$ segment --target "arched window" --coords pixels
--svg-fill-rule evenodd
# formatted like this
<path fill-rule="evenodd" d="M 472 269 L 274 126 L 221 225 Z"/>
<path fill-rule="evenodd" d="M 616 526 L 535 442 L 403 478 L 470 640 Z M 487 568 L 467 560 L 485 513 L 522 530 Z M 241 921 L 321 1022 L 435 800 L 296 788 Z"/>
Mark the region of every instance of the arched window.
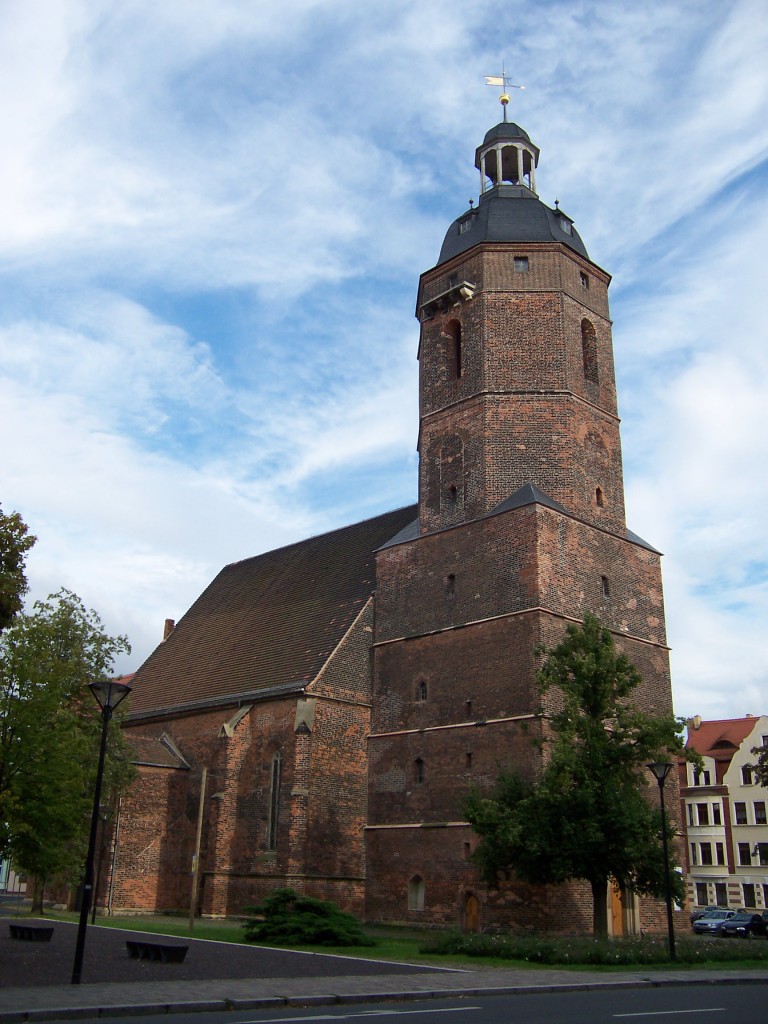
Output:
<path fill-rule="evenodd" d="M 424 769 L 424 762 L 421 758 L 417 758 L 414 763 L 414 780 L 416 784 L 422 784 L 424 781 L 425 770 Z"/>
<path fill-rule="evenodd" d="M 415 875 L 410 880 L 408 884 L 408 910 L 415 911 L 424 911 L 425 884 L 421 876 Z"/>
<path fill-rule="evenodd" d="M 275 851 L 277 844 L 277 838 L 279 815 L 279 808 L 281 765 L 282 760 L 281 753 L 277 752 L 273 757 L 271 770 L 269 806 L 267 838 L 267 848 Z"/>
<path fill-rule="evenodd" d="M 417 686 L 417 700 L 420 702 L 425 702 L 427 699 L 427 686 L 425 680 L 420 680 Z"/>
<path fill-rule="evenodd" d="M 457 380 L 461 378 L 463 369 L 462 356 L 462 333 L 461 324 L 456 320 L 451 320 L 444 326 L 444 333 L 448 339 L 448 358 L 449 374 L 452 379 Z"/>
<path fill-rule="evenodd" d="M 583 319 L 581 325 L 583 368 L 584 378 L 594 383 L 598 383 L 597 342 L 595 328 L 589 320 Z"/>

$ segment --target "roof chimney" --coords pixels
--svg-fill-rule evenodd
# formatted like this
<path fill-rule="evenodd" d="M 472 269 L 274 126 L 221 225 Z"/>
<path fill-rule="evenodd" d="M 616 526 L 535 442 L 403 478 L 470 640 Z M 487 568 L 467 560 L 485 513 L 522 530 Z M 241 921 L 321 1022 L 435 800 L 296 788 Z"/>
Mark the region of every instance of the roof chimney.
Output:
<path fill-rule="evenodd" d="M 163 638 L 164 641 L 168 639 L 175 627 L 175 620 L 170 618 L 166 618 L 164 623 Z"/>

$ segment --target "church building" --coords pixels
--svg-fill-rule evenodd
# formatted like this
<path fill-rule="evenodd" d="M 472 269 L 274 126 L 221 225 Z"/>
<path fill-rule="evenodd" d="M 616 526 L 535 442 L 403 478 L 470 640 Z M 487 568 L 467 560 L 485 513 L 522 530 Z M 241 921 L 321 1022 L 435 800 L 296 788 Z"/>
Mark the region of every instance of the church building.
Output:
<path fill-rule="evenodd" d="M 568 626 L 595 612 L 644 677 L 639 697 L 646 711 L 672 710 L 659 553 L 626 527 L 607 273 L 592 262 L 571 217 L 542 203 L 535 190 L 539 150 L 522 128 L 508 120 L 490 129 L 475 154 L 481 196 L 449 226 L 436 265 L 421 276 L 418 292 L 420 403 L 418 504 L 226 566 L 136 673 L 123 728 L 137 753 L 138 779 L 121 801 L 99 904 L 114 913 L 188 910 L 212 916 L 238 914 L 280 885 L 332 900 L 370 921 L 411 922 L 425 925 L 590 931 L 592 898 L 586 883 L 541 889 L 512 882 L 499 892 L 482 885 L 471 858 L 477 839 L 461 814 L 469 786 L 491 786 L 503 767 L 535 775 L 545 714 L 536 686 L 537 646 L 555 646 Z M 662 926 L 659 906 L 628 893 L 613 893 L 609 926 L 614 934 Z"/>

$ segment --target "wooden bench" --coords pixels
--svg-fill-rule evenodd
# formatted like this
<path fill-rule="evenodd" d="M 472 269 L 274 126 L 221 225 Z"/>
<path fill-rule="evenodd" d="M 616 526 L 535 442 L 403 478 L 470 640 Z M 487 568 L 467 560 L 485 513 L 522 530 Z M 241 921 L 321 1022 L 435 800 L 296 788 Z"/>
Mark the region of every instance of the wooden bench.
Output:
<path fill-rule="evenodd" d="M 28 941 L 45 942 L 50 942 L 54 932 L 54 927 L 25 925 L 23 924 L 10 924 L 10 938 Z"/>
<path fill-rule="evenodd" d="M 172 945 L 142 940 L 126 940 L 126 944 L 130 958 L 143 959 L 168 963 L 182 963 L 189 948 L 187 945 Z"/>

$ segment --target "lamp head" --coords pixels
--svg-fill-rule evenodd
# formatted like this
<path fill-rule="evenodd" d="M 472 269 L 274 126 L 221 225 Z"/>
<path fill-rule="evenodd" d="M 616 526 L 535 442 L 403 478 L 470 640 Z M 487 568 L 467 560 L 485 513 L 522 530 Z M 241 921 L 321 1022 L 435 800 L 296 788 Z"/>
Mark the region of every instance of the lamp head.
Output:
<path fill-rule="evenodd" d="M 106 709 L 114 710 L 117 706 L 131 691 L 131 687 L 125 684 L 110 680 L 101 681 L 90 683 L 89 686 L 101 708 Z"/>
<path fill-rule="evenodd" d="M 652 772 L 661 787 L 674 766 L 674 762 L 656 762 L 645 765 Z"/>

